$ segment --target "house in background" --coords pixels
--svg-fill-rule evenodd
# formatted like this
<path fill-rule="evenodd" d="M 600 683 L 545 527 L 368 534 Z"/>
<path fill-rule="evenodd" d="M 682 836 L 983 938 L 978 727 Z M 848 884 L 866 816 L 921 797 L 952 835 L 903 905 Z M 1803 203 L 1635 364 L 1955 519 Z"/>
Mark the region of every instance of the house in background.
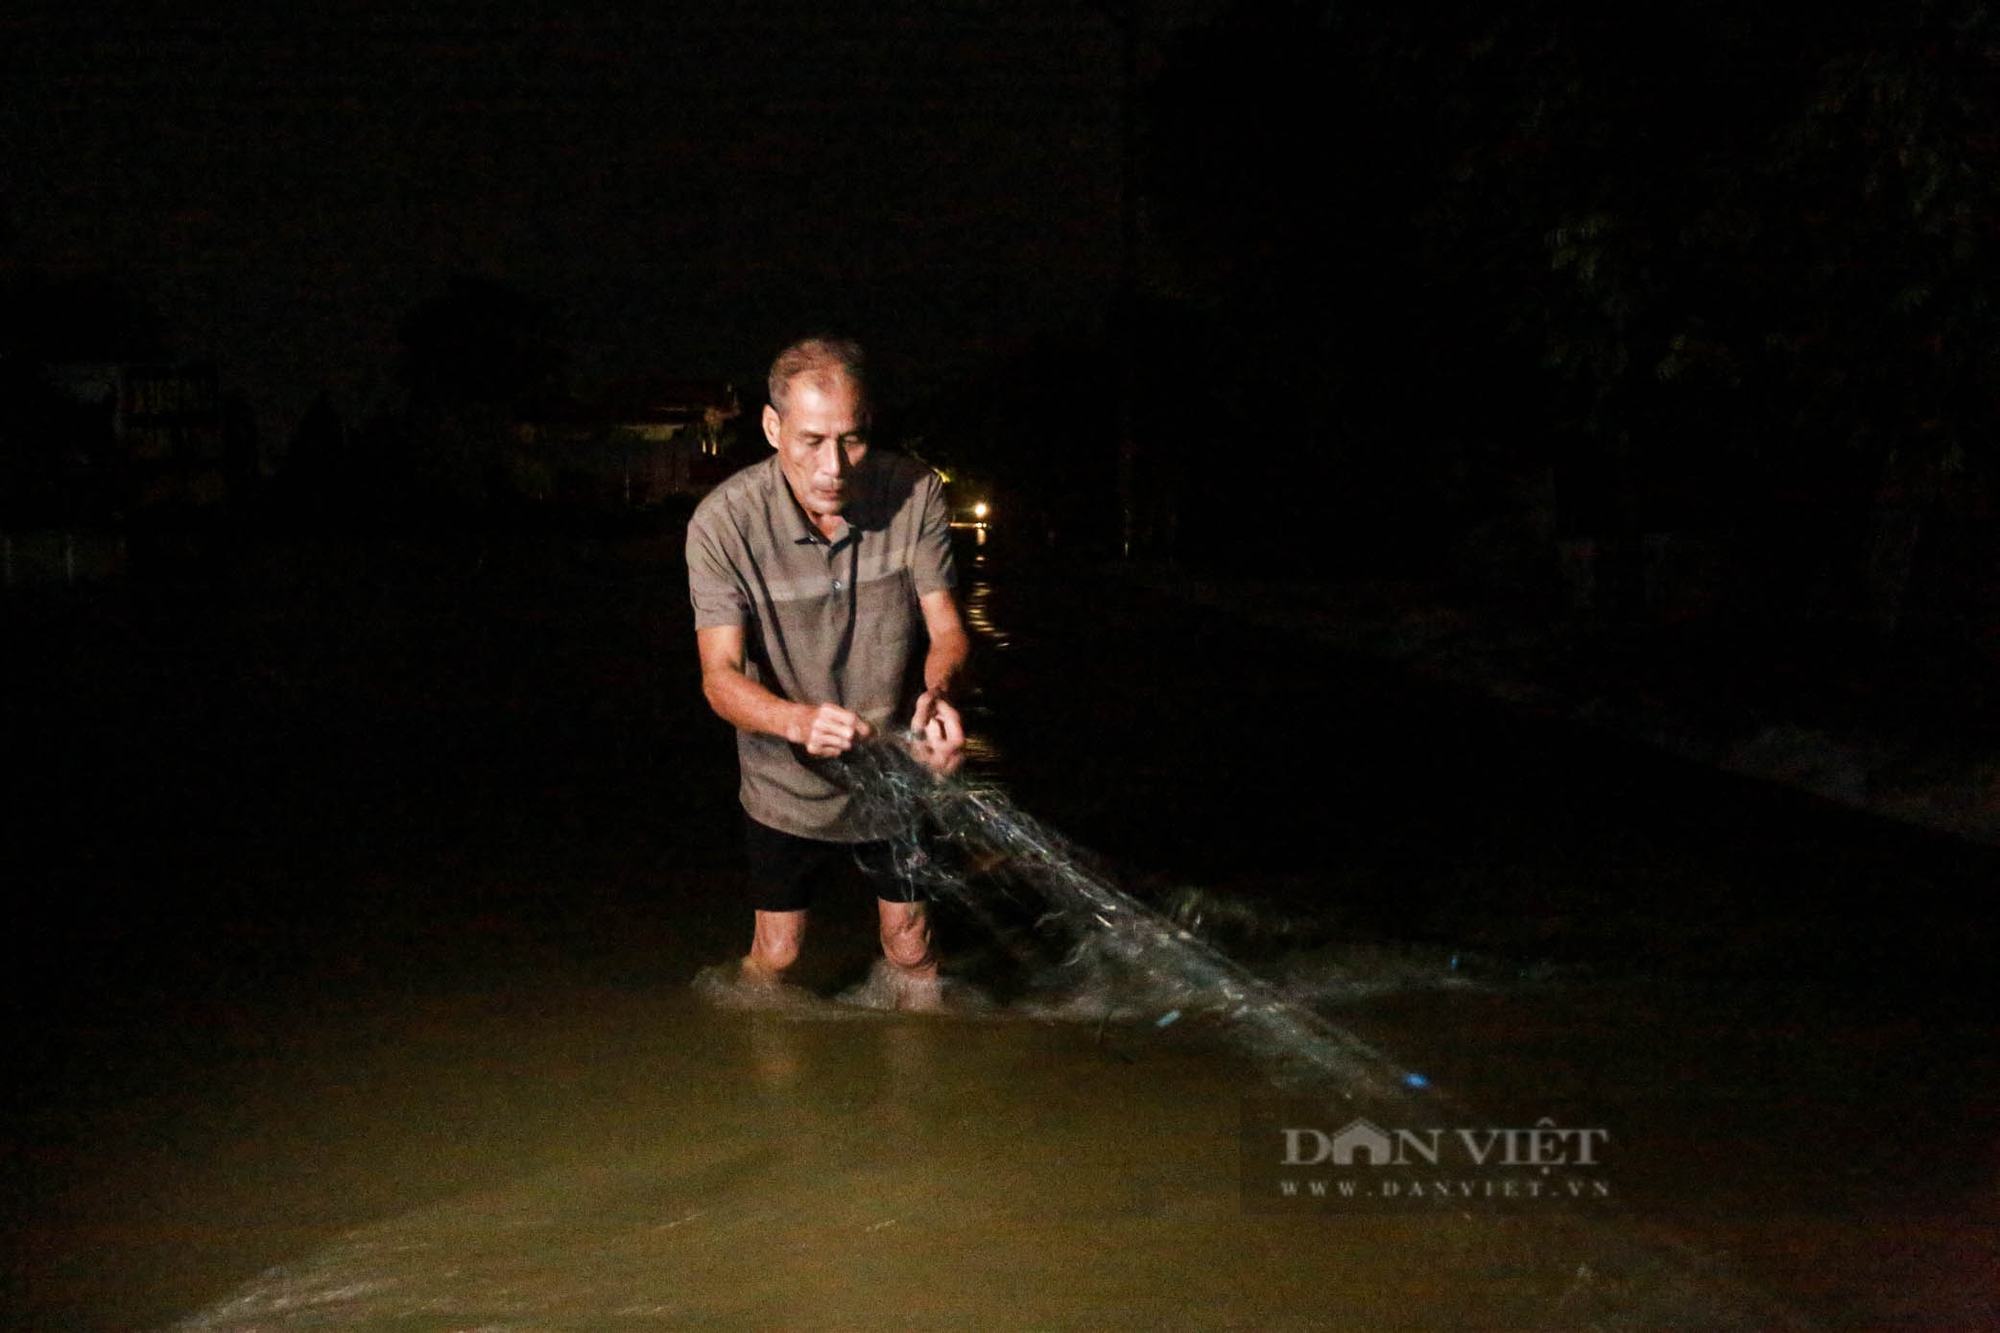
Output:
<path fill-rule="evenodd" d="M 228 501 L 231 491 L 218 378 L 213 368 L 125 367 L 119 381 L 115 425 L 120 455 L 128 471 L 127 490 L 134 513 L 162 507 L 211 512 L 219 511 Z"/>
<path fill-rule="evenodd" d="M 562 499 L 595 509 L 651 509 L 675 497 L 698 497 L 728 475 L 729 426 L 742 412 L 732 385 L 650 378 L 616 381 L 591 403 L 567 397 L 550 399 L 525 411 L 516 429 L 516 446 L 508 471 L 517 491 L 539 500 Z"/>
<path fill-rule="evenodd" d="M 7 379 L 0 411 L 0 582 L 6 586 L 87 582 L 123 574 L 129 565 L 131 535 L 143 531 L 149 554 L 178 552 L 224 516 L 237 485 L 217 374 L 212 367 L 102 362 L 48 363 Z"/>

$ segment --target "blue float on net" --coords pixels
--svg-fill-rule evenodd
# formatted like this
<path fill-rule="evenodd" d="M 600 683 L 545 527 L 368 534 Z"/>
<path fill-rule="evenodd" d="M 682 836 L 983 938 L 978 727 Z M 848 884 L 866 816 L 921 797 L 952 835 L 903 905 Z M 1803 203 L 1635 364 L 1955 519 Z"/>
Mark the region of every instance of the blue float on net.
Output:
<path fill-rule="evenodd" d="M 1415 1089 L 1421 1089 L 1429 1086 L 1429 1080 L 1419 1073 L 1411 1072 L 1405 1074 L 1403 1081 L 1409 1087 Z"/>

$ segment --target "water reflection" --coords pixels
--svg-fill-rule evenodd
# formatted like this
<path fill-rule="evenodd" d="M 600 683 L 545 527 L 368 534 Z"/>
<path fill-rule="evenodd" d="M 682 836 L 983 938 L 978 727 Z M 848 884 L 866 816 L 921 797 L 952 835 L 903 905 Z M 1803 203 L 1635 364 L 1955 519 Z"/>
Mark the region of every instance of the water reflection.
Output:
<path fill-rule="evenodd" d="M 981 552 L 968 561 L 970 575 L 963 591 L 963 617 L 976 642 L 976 652 L 1006 652 L 1014 644 L 1010 634 L 995 621 L 993 614 L 994 589 L 990 576 L 990 555 Z M 997 773 L 1005 756 L 993 737 L 989 721 L 991 714 L 985 690 L 978 685 L 979 672 L 975 661 L 972 699 L 967 708 L 967 732 L 964 751 L 967 762 L 976 769 L 990 774 Z"/>
<path fill-rule="evenodd" d="M 988 576 L 988 556 L 978 555 L 971 562 L 971 575 L 964 589 L 962 612 L 967 626 L 986 648 L 1004 652 L 1013 646 L 1012 635 L 993 620 L 993 585 Z"/>

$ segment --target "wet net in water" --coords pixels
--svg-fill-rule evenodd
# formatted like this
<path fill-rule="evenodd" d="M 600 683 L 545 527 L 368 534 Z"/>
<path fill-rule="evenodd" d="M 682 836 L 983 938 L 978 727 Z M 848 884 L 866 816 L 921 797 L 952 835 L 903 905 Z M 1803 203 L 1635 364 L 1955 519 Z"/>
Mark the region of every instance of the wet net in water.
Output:
<path fill-rule="evenodd" d="M 895 850 L 897 870 L 906 880 L 963 908 L 1003 942 L 1013 934 L 994 910 L 1003 902 L 1015 912 L 1029 911 L 1044 938 L 1060 937 L 1070 944 L 1061 972 L 1097 996 L 1103 1015 L 1123 1018 L 1149 1015 L 1156 1024 L 1205 1018 L 1286 1086 L 1372 1099 L 1405 1097 L 1427 1089 L 1426 1081 L 1352 1034 L 1278 993 L 1273 987 L 1112 882 L 1058 834 L 1023 812 L 1000 789 L 959 777 L 938 778 L 893 740 L 876 739 L 853 749 L 842 763 L 868 827 L 886 832 Z"/>

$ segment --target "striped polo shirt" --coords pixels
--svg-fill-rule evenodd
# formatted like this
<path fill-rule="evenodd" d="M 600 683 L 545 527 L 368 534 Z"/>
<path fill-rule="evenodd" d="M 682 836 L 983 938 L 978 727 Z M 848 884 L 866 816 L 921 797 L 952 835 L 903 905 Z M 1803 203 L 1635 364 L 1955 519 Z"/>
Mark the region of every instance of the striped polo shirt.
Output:
<path fill-rule="evenodd" d="M 956 585 L 946 500 L 937 473 L 907 456 L 871 449 L 852 479 L 841 526 L 830 540 L 821 534 L 795 499 L 775 454 L 729 478 L 703 500 L 690 521 L 686 548 L 696 628 L 732 625 L 745 629 L 747 676 L 787 700 L 809 704 L 834 703 L 854 711 L 879 730 L 906 727 L 922 684 L 922 665 L 928 642 L 918 598 Z M 786 833 L 832 842 L 863 842 L 891 831 L 864 827 L 833 767 L 781 738 L 738 730 L 742 804 L 752 819 Z"/>

